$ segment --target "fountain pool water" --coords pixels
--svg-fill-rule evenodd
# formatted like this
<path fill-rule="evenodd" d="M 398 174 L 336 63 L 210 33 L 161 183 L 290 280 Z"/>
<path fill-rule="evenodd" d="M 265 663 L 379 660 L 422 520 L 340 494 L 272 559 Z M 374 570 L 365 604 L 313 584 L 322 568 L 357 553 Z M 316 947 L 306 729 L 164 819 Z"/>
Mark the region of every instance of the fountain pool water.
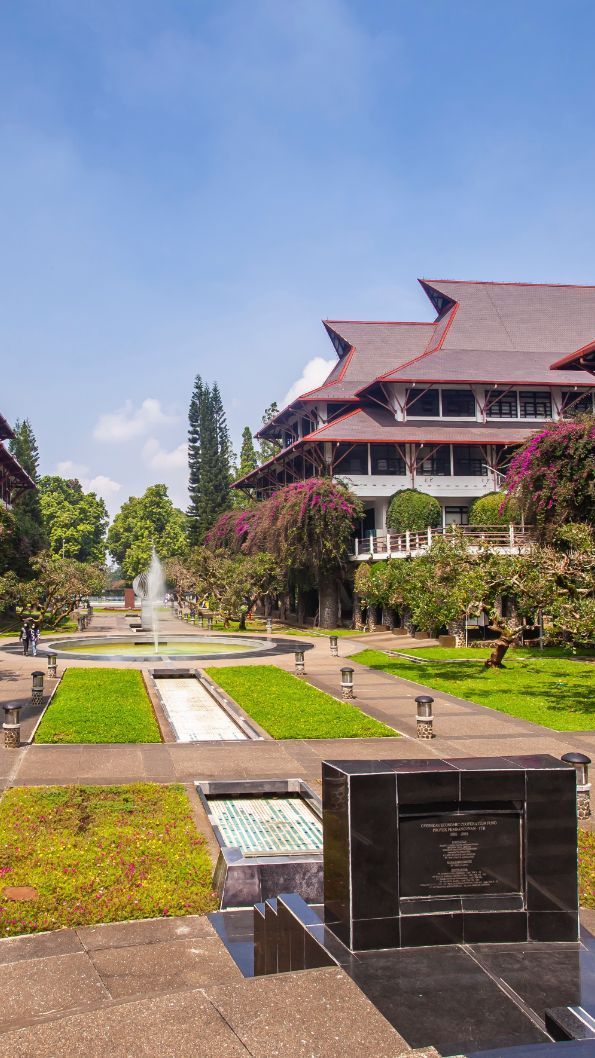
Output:
<path fill-rule="evenodd" d="M 165 640 L 133 639 L 129 637 L 98 637 L 63 639 L 43 644 L 44 652 L 51 651 L 62 657 L 73 657 L 102 660 L 150 661 L 180 657 L 206 660 L 223 656 L 249 656 L 255 653 L 279 652 L 279 645 L 272 641 L 247 637 L 218 635 L 168 636 Z"/>

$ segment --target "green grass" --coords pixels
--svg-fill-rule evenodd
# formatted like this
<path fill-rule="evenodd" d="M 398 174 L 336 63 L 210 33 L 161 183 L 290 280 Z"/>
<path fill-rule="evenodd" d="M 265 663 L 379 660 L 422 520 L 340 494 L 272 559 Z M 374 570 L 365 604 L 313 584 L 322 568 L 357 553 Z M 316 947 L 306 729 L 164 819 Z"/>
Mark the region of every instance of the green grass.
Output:
<path fill-rule="evenodd" d="M 196 830 L 183 786 L 140 783 L 121 786 L 75 786 L 8 789 L 0 801 L 0 936 L 4 936 L 129 919 L 206 913 L 217 906 L 211 888 L 211 863 L 205 839 Z M 5 887 L 29 886 L 38 891 L 38 898 L 29 902 L 6 899 Z"/>
<path fill-rule="evenodd" d="M 365 634 L 365 630 L 357 630 L 345 627 L 330 629 L 314 628 L 309 626 L 301 627 L 278 625 L 274 624 L 273 629 L 281 634 L 291 635 L 301 637 L 307 636 L 318 637 L 320 636 L 327 637 L 334 635 L 340 637 L 350 637 L 359 636 Z"/>
<path fill-rule="evenodd" d="M 403 653 L 427 660 L 456 660 L 467 659 L 481 661 L 487 658 L 493 650 L 489 645 L 479 647 L 455 648 L 436 647 L 416 648 L 404 648 Z M 575 658 L 595 657 L 595 648 L 580 648 L 574 651 L 567 647 L 546 647 L 542 653 L 538 648 L 519 647 L 509 650 L 506 656 L 504 664 L 508 664 L 509 660 L 523 658 L 547 660 L 553 658 L 559 658 L 571 660 Z M 394 646 L 393 650 L 398 650 L 398 646 Z"/>
<path fill-rule="evenodd" d="M 595 834 L 579 828 L 579 891 L 581 907 L 595 909 Z"/>
<path fill-rule="evenodd" d="M 353 655 L 352 660 L 399 677 L 403 677 L 430 688 L 445 692 L 516 717 L 560 731 L 595 729 L 595 670 L 592 665 L 561 658 L 541 658 L 530 651 L 516 651 L 505 658 L 505 668 L 500 670 L 474 666 L 465 661 L 445 665 L 434 658 L 423 664 L 391 656 L 379 651 L 365 650 Z M 423 653 L 424 657 L 441 648 L 431 648 Z M 445 654 L 453 655 L 453 651 L 444 650 Z"/>
<path fill-rule="evenodd" d="M 357 738 L 397 736 L 397 732 L 362 712 L 356 706 L 338 700 L 310 685 L 305 681 L 273 666 L 233 666 L 222 668 L 206 668 L 206 673 L 217 683 L 262 727 L 275 739 L 310 739 Z"/>
<path fill-rule="evenodd" d="M 159 728 L 139 670 L 72 668 L 66 671 L 50 705 L 43 717 L 35 737 L 35 742 L 46 743 L 144 743 L 161 741 Z"/>

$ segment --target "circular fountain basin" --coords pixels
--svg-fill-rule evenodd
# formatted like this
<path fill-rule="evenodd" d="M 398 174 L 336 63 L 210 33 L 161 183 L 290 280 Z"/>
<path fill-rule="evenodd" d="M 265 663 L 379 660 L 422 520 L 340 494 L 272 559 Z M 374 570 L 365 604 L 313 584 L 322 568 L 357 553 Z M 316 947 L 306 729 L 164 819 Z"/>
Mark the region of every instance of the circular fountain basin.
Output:
<path fill-rule="evenodd" d="M 241 658 L 290 652 L 296 649 L 307 649 L 312 645 L 271 638 L 260 638 L 248 636 L 218 635 L 178 636 L 174 635 L 165 636 L 156 648 L 151 638 L 113 637 L 62 638 L 49 642 L 45 639 L 38 650 L 38 655 L 56 654 L 60 657 L 84 660 L 129 661 L 148 662 L 174 659 L 183 657 L 189 660 L 209 660 L 227 656 Z"/>

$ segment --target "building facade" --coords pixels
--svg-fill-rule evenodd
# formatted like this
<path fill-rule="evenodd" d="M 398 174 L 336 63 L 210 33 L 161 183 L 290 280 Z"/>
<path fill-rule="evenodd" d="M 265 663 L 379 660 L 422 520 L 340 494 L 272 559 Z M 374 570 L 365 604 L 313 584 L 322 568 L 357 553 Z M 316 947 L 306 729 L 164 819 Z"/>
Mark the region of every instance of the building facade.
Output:
<path fill-rule="evenodd" d="M 16 498 L 25 490 L 35 488 L 35 484 L 13 456 L 5 448 L 3 442 L 10 439 L 15 435 L 4 417 L 0 413 L 0 504 L 6 509 L 10 509 Z"/>
<path fill-rule="evenodd" d="M 595 287 L 435 280 L 419 280 L 437 315 L 433 322 L 375 322 L 324 320 L 324 326 L 337 354 L 337 362 L 324 383 L 291 403 L 259 432 L 281 449 L 274 457 L 235 484 L 261 498 L 289 482 L 325 473 L 343 481 L 362 499 L 366 511 L 360 535 L 384 534 L 389 500 L 399 489 L 414 488 L 437 497 L 442 507 L 443 524 L 466 524 L 471 500 L 498 489 L 514 449 L 543 423 L 594 409 L 595 379 L 577 354 L 593 345 L 595 330 Z"/>

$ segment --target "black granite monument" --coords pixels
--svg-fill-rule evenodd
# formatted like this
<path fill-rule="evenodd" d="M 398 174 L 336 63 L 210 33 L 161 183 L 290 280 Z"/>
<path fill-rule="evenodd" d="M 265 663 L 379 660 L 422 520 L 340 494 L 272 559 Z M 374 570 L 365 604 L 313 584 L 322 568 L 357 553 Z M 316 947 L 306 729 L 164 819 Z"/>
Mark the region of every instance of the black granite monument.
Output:
<path fill-rule="evenodd" d="M 574 769 L 549 755 L 503 758 L 432 760 L 342 761 L 323 763 L 324 889 L 324 922 L 351 951 L 483 942 L 576 941 L 578 937 L 577 835 L 576 784 Z"/>

